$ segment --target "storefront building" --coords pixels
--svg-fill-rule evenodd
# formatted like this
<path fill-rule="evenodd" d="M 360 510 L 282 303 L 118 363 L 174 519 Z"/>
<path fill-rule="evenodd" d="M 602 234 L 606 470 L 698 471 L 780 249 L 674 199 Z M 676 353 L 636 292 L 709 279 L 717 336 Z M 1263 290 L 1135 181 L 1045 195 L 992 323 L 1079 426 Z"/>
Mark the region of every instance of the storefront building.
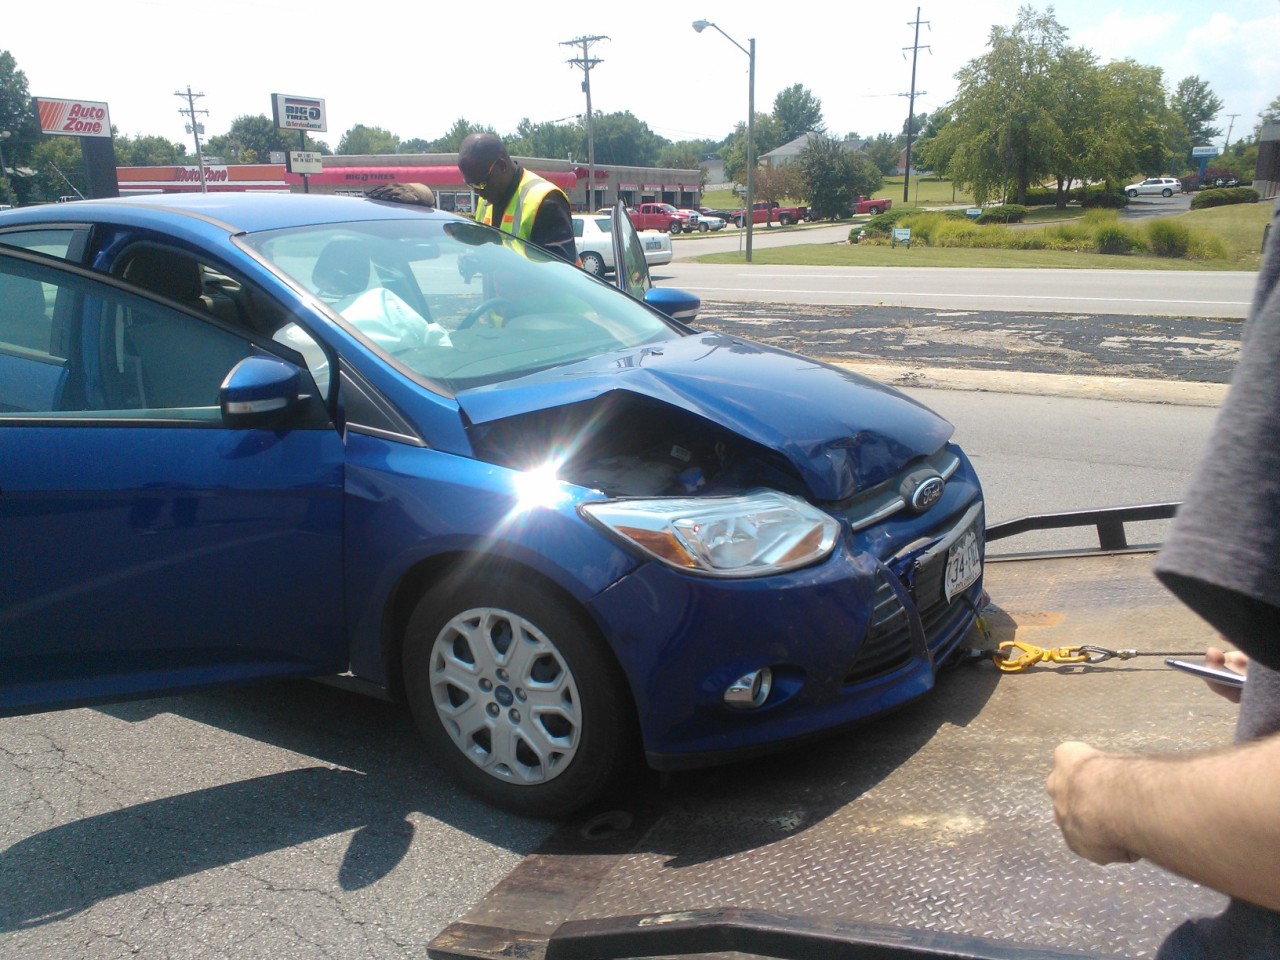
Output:
<path fill-rule="evenodd" d="M 204 165 L 204 189 L 209 192 L 234 191 L 299 192 L 360 195 L 381 184 L 392 182 L 421 182 L 433 188 L 440 208 L 468 214 L 474 209 L 475 196 L 459 175 L 456 153 L 415 155 L 324 156 L 322 172 L 305 176 L 286 172 L 285 164 Z M 592 210 L 611 205 L 620 199 L 632 206 L 645 202 L 667 202 L 679 207 L 696 207 L 700 198 L 700 171 L 598 164 L 595 168 L 595 189 L 589 198 L 587 184 L 590 171 L 586 166 L 566 160 L 517 157 L 521 164 L 555 183 L 566 191 L 575 210 Z M 156 167 L 119 167 L 116 172 L 121 194 L 201 192 L 200 168 L 194 164 Z"/>

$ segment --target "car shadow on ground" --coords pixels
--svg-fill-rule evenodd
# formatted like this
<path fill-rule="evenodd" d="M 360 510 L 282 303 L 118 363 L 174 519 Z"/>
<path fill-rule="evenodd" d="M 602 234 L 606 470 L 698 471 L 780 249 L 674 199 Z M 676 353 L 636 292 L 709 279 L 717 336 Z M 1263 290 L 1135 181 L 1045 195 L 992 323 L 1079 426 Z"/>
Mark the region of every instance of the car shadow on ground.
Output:
<path fill-rule="evenodd" d="M 117 719 L 140 724 L 165 713 L 287 751 L 277 765 L 294 766 L 302 756 L 304 766 L 133 804 L 43 830 L 0 851 L 0 875 L 20 879 L 21 895 L 0 899 L 0 931 L 19 930 L 61 920 L 107 899 L 337 834 L 355 831 L 336 874 L 337 886 L 345 891 L 358 890 L 382 879 L 403 860 L 415 839 L 414 820 L 425 816 L 520 855 L 528 854 L 548 829 L 542 823 L 490 808 L 464 792 L 433 763 L 406 712 L 391 704 L 307 681 L 293 681 L 97 708 Z M 233 766 L 234 760 L 211 752 L 209 764 Z"/>

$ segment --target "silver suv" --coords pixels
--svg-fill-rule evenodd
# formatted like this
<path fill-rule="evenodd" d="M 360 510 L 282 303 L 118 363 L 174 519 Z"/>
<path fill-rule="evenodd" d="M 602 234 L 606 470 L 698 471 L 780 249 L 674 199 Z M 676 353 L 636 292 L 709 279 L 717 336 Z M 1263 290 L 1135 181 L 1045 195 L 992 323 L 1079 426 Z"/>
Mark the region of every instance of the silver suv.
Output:
<path fill-rule="evenodd" d="M 1141 182 L 1125 187 L 1125 192 L 1131 199 L 1140 195 L 1159 195 L 1167 198 L 1176 193 L 1181 193 L 1183 189 L 1179 179 L 1166 177 L 1158 177 L 1154 178 L 1148 178 Z"/>

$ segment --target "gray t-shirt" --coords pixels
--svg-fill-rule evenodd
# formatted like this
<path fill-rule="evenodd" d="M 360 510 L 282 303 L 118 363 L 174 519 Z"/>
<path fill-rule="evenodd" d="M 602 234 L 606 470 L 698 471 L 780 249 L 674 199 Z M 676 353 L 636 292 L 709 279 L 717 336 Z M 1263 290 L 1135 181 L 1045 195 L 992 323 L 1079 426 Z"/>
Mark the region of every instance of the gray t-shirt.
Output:
<path fill-rule="evenodd" d="M 1155 575 L 1179 598 L 1251 658 L 1236 734 L 1237 743 L 1280 731 L 1280 293 L 1280 220 L 1274 220 L 1248 321 L 1243 332 L 1240 362 L 1209 442 L 1198 465 L 1189 492 L 1155 564 Z M 1280 957 L 1280 913 L 1234 899 L 1221 916 L 1184 922 L 1166 939 L 1158 954 L 1160 960 L 1191 958 L 1225 958 L 1249 960 Z"/>

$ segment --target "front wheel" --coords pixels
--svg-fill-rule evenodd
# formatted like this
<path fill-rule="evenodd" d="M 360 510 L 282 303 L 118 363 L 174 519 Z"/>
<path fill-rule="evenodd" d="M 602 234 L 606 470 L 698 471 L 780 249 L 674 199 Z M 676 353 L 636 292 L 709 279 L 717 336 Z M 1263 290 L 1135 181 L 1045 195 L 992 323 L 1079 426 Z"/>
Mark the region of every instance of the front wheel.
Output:
<path fill-rule="evenodd" d="M 470 790 L 498 806 L 529 816 L 562 816 L 586 805 L 606 791 L 621 775 L 637 742 L 628 689 L 604 642 L 584 613 L 546 589 L 518 578 L 509 570 L 488 570 L 441 583 L 423 595 L 408 624 L 403 653 L 404 686 L 414 720 L 441 763 Z"/>
<path fill-rule="evenodd" d="M 882 208 L 877 206 L 873 206 L 869 208 L 869 213 L 872 215 L 877 215 L 882 212 Z"/>
<path fill-rule="evenodd" d="M 592 252 L 582 253 L 580 258 L 582 269 L 591 274 L 597 276 L 603 276 L 605 269 L 604 261 L 599 254 Z"/>
<path fill-rule="evenodd" d="M 744 218 L 740 217 L 735 217 L 734 222 L 736 227 L 741 228 L 744 226 Z"/>
<path fill-rule="evenodd" d="M 1137 197 L 1139 193 L 1135 190 L 1131 189 L 1126 191 L 1127 196 L 1132 199 Z"/>
<path fill-rule="evenodd" d="M 708 232 L 710 228 L 708 224 L 704 222 L 700 222 L 699 226 L 700 232 Z"/>

